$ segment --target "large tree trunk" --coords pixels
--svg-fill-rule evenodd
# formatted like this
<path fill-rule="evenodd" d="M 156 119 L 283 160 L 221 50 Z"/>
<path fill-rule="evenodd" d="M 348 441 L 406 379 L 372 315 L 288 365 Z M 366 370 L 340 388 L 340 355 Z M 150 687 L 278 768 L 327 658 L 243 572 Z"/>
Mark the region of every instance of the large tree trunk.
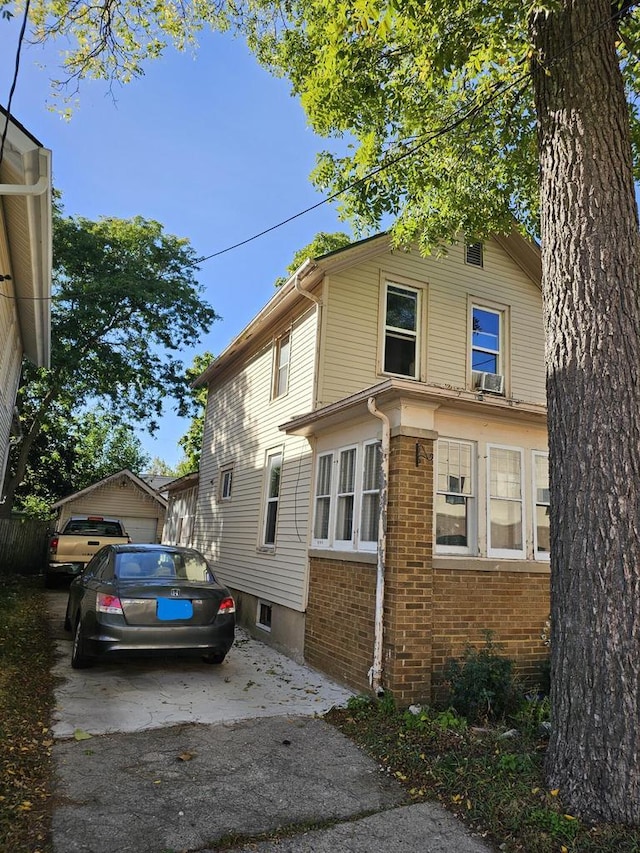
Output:
<path fill-rule="evenodd" d="M 609 0 L 564 0 L 561 9 L 550 15 L 537 11 L 530 22 L 535 51 L 533 74 L 539 127 L 543 281 L 546 335 L 552 519 L 552 731 L 547 768 L 550 786 L 559 789 L 565 808 L 587 819 L 640 825 L 640 306 L 638 282 L 638 224 L 633 178 L 628 114 L 615 46 L 615 29 Z"/>

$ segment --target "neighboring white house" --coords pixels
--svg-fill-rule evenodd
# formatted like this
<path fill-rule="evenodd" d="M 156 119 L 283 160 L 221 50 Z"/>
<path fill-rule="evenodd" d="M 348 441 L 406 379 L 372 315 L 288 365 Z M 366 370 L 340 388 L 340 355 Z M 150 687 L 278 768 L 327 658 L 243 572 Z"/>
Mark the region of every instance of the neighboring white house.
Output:
<path fill-rule="evenodd" d="M 198 479 L 198 473 L 194 472 L 173 480 L 166 488 L 168 503 L 162 539 L 163 543 L 170 544 L 188 546 L 192 545 L 192 540 L 197 501 Z"/>
<path fill-rule="evenodd" d="M 14 410 L 23 356 L 39 366 L 48 366 L 50 357 L 50 310 L 52 254 L 51 153 L 19 123 L 0 107 L 0 140 L 6 128 L 6 136 L 0 164 L 0 490 L 4 479 L 12 430 L 18 428 Z"/>
<path fill-rule="evenodd" d="M 447 658 L 490 630 L 531 675 L 546 653 L 539 636 L 548 614 L 549 553 L 548 480 L 544 348 L 539 249 L 515 233 L 485 243 L 453 244 L 445 256 L 422 257 L 417 251 L 394 251 L 384 234 L 304 263 L 197 381 L 208 389 L 193 545 L 211 557 L 217 574 L 236 594 L 241 622 L 274 645 L 357 688 L 383 686 L 405 701 L 428 700 L 439 685 Z"/>
<path fill-rule="evenodd" d="M 160 542 L 165 519 L 167 503 L 166 499 L 139 477 L 127 469 L 123 469 L 83 489 L 60 500 L 51 506 L 58 514 L 58 529 L 69 517 L 77 515 L 98 515 L 117 518 L 123 522 L 126 530 L 133 542 L 146 543 Z"/>

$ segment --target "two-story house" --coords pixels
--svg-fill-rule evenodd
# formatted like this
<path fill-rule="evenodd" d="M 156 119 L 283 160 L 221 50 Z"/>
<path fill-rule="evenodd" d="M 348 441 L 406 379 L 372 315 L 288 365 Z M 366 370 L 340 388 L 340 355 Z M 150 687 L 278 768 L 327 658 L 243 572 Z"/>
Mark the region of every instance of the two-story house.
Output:
<path fill-rule="evenodd" d="M 0 161 L 0 491 L 3 483 L 8 456 L 11 431 L 15 424 L 14 409 L 23 355 L 39 366 L 48 366 L 50 354 L 51 241 L 51 153 L 21 125 L 0 107 L 0 138 L 2 142 L 2 155 Z"/>
<path fill-rule="evenodd" d="M 400 702 L 431 700 L 449 657 L 459 655 L 468 643 L 481 643 L 486 629 L 531 674 L 545 655 L 540 635 L 549 610 L 549 504 L 543 331 L 539 249 L 515 233 L 479 244 L 454 244 L 444 256 L 423 257 L 416 251 L 393 251 L 385 234 L 304 263 L 197 381 L 209 386 L 193 543 L 212 559 L 219 574 L 237 595 L 241 622 L 273 644 L 357 689 L 391 690 Z"/>

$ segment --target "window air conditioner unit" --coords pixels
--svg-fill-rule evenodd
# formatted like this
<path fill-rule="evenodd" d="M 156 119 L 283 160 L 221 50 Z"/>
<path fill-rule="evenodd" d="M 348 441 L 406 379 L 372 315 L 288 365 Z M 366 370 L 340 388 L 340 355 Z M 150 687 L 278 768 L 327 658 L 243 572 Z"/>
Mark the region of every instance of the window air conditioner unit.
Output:
<path fill-rule="evenodd" d="M 474 372 L 473 376 L 474 384 L 474 388 L 481 391 L 499 395 L 504 395 L 504 377 L 503 375 L 486 372 Z"/>

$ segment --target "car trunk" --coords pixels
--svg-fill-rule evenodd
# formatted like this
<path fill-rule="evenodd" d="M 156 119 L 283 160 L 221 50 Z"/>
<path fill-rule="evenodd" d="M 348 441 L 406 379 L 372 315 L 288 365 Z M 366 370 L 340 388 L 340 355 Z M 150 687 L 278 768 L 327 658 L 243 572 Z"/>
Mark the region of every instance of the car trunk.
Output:
<path fill-rule="evenodd" d="M 197 585 L 191 582 L 187 585 L 182 585 L 178 582 L 153 584 L 151 588 L 147 580 L 144 586 L 136 584 L 121 585 L 119 597 L 126 622 L 132 626 L 165 626 L 173 624 L 206 625 L 212 623 L 218 614 L 219 606 L 226 596 L 221 589 L 209 584 Z"/>

